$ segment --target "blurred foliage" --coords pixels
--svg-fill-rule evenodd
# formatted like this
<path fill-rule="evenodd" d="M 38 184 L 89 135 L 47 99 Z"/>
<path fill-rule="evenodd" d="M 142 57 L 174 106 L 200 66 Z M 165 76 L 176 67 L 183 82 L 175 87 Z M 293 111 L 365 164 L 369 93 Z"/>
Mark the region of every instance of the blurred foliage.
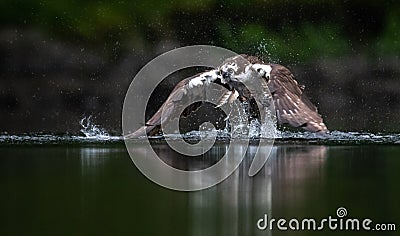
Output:
<path fill-rule="evenodd" d="M 395 1 L 324 1 L 306 0 L 294 1 L 268 0 L 252 0 L 248 1 L 234 0 L 223 1 L 213 0 L 188 1 L 184 0 L 152 0 L 118 1 L 106 0 L 100 1 L 52 0 L 3 0 L 0 4 L 0 19 L 3 27 L 14 26 L 41 29 L 53 37 L 57 37 L 74 43 L 85 44 L 106 53 L 114 54 L 118 51 L 131 50 L 147 50 L 166 40 L 175 41 L 182 46 L 192 44 L 210 44 L 226 47 L 239 53 L 250 53 L 262 56 L 269 60 L 294 64 L 327 57 L 336 57 L 351 53 L 378 56 L 398 56 L 400 52 L 399 34 L 400 28 L 400 5 Z"/>
<path fill-rule="evenodd" d="M 386 20 L 384 29 L 381 33 L 380 37 L 378 38 L 375 46 L 376 48 L 376 52 L 380 54 L 388 54 L 399 55 L 400 51 L 400 12 L 398 8 L 396 9 L 392 9 L 392 11 L 386 16 L 385 20 Z"/>
<path fill-rule="evenodd" d="M 341 56 L 348 53 L 350 48 L 346 40 L 342 37 L 336 25 L 324 23 L 317 26 L 309 23 L 305 23 L 302 27 L 298 29 L 289 26 L 283 27 L 280 33 L 268 31 L 260 25 L 246 25 L 240 28 L 239 32 L 234 34 L 228 26 L 221 28 L 221 34 L 224 39 L 227 47 L 237 51 L 244 50 L 241 48 L 247 48 L 247 51 L 273 62 L 279 63 L 282 61 L 288 61 L 295 60 L 304 62 L 317 57 Z"/>

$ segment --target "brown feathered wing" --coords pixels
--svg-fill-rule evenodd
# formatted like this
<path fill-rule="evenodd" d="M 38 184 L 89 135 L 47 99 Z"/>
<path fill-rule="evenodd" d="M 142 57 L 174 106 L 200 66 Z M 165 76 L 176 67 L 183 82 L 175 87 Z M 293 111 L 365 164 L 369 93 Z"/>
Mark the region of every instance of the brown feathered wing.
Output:
<path fill-rule="evenodd" d="M 317 110 L 316 106 L 313 105 L 303 92 L 304 86 L 299 86 L 292 73 L 286 68 L 280 65 L 272 64 L 272 69 L 268 85 L 273 97 L 277 118 L 279 124 L 288 124 L 294 127 L 300 127 L 308 131 L 317 132 L 326 132 L 327 128 Z"/>

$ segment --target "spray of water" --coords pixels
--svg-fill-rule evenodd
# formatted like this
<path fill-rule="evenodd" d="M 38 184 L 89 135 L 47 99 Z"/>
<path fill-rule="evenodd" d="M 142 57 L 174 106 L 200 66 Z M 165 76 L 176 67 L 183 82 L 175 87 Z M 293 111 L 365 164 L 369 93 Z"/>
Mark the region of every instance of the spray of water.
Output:
<path fill-rule="evenodd" d="M 276 44 L 270 39 L 262 39 L 259 43 L 256 48 L 256 56 L 257 56 L 268 62 L 275 63 L 280 63 L 280 61 L 278 58 L 274 58 L 274 53 L 272 53 L 277 51 Z"/>
<path fill-rule="evenodd" d="M 275 142 L 282 143 L 302 143 L 306 144 L 310 143 L 319 144 L 390 144 L 400 145 L 400 133 L 391 134 L 354 132 L 333 131 L 323 134 L 308 132 L 277 131 L 276 126 L 276 122 L 266 122 L 263 124 L 256 119 L 250 121 L 247 126 L 237 127 L 230 127 L 228 119 L 224 129 L 218 130 L 213 130 L 193 131 L 183 134 L 184 139 L 195 141 L 201 138 L 214 137 L 218 140 L 222 141 L 231 139 L 231 129 L 234 128 L 236 134 L 235 138 L 245 137 L 255 138 L 253 139 L 275 137 Z M 48 134 L 35 134 L 13 135 L 5 133 L 0 133 L 0 144 L 22 144 L 27 143 L 32 144 L 55 143 L 68 143 L 72 142 L 83 143 L 87 142 L 91 143 L 102 142 L 117 142 L 123 140 L 123 136 L 112 136 L 104 129 L 95 124 L 92 116 L 82 118 L 79 122 L 81 126 L 81 131 L 85 136 L 56 135 Z M 175 134 L 151 137 L 151 139 L 172 139 L 177 138 Z M 242 119 L 248 119 L 244 111 Z"/>
<path fill-rule="evenodd" d="M 110 135 L 108 134 L 106 130 L 96 125 L 92 120 L 92 115 L 91 115 L 87 117 L 83 117 L 79 122 L 82 128 L 79 130 L 88 138 L 90 138 L 104 140 L 110 139 Z"/>

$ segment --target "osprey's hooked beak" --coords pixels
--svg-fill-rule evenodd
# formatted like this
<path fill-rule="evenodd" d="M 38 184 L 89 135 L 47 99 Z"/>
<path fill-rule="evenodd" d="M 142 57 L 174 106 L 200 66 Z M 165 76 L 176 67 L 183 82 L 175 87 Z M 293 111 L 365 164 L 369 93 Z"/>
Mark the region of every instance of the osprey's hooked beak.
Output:
<path fill-rule="evenodd" d="M 226 84 L 232 81 L 237 81 L 239 80 L 235 78 L 235 71 L 236 69 L 229 67 L 225 65 L 219 68 L 219 75 L 220 73 L 222 83 Z"/>
<path fill-rule="evenodd" d="M 233 73 L 225 72 L 223 72 L 222 75 L 222 80 L 220 80 L 225 82 L 223 83 L 229 84 L 231 82 L 241 82 L 238 78 L 237 79 Z"/>
<path fill-rule="evenodd" d="M 231 74 L 230 76 L 229 72 L 225 71 L 221 68 L 219 68 L 218 76 L 222 83 L 225 84 L 229 83 L 231 80 Z"/>
<path fill-rule="evenodd" d="M 225 80 L 229 81 L 231 78 L 231 77 L 230 73 L 226 72 L 222 72 L 222 78 Z"/>

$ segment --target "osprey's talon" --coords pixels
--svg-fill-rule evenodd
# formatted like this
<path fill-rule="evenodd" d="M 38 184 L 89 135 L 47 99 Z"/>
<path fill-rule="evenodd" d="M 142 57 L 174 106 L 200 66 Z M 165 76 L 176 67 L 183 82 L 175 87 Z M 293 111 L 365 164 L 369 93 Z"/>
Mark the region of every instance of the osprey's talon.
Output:
<path fill-rule="evenodd" d="M 224 95 L 223 94 L 219 100 L 218 105 L 214 107 L 217 108 L 218 108 L 226 104 L 227 103 L 231 104 L 239 97 L 239 93 L 235 90 L 234 89 L 231 91 L 227 91 Z"/>

